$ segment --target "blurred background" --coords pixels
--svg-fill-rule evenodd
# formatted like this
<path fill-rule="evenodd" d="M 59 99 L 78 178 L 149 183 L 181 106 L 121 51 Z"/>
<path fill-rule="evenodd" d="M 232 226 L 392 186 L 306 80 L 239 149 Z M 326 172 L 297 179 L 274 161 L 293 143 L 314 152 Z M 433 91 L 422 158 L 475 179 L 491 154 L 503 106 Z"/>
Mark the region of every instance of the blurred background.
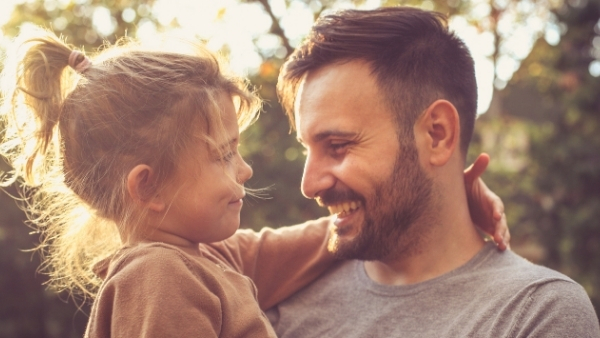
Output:
<path fill-rule="evenodd" d="M 483 179 L 504 201 L 511 233 L 513 250 L 535 262 L 563 272 L 584 286 L 600 314 L 600 0 L 454 0 L 396 1 L 374 0 L 18 0 L 0 0 L 0 56 L 4 57 L 6 46 L 12 37 L 34 25 L 44 26 L 66 37 L 68 42 L 92 52 L 106 42 L 113 43 L 121 36 L 135 37 L 145 44 L 159 43 L 161 33 L 206 41 L 209 48 L 228 57 L 235 72 L 250 77 L 265 102 L 264 111 L 257 123 L 242 135 L 242 152 L 254 169 L 254 176 L 248 185 L 255 188 L 270 187 L 269 199 L 249 199 L 242 213 L 242 227 L 259 229 L 264 226 L 279 227 L 324 215 L 324 211 L 301 195 L 299 189 L 304 157 L 277 100 L 274 88 L 281 64 L 308 31 L 314 20 L 324 13 L 344 8 L 372 8 L 380 6 L 409 5 L 447 13 L 451 28 L 466 41 L 475 59 L 479 89 L 479 117 L 469 156 L 469 162 L 480 152 L 488 152 L 493 159 Z M 56 294 L 44 289 L 45 276 L 38 273 L 39 256 L 30 250 L 38 243 L 38 237 L 26 224 L 24 215 L 9 196 L 17 193 L 14 186 L 0 192 L 0 337 L 82 337 L 90 305 L 66 294 Z M 0 159 L 0 170 L 10 170 Z"/>

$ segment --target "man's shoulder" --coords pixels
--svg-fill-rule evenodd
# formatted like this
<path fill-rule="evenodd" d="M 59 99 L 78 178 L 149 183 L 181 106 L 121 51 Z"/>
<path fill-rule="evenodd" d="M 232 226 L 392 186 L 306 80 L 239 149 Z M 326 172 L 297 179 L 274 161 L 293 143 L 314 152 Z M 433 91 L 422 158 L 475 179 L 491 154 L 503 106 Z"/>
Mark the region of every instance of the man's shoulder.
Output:
<path fill-rule="evenodd" d="M 563 292 L 576 295 L 589 301 L 587 294 L 582 286 L 566 275 L 558 271 L 532 262 L 513 251 L 507 251 L 501 252 L 488 246 L 479 254 L 486 257 L 474 258 L 475 262 L 470 262 L 463 271 L 457 271 L 457 280 L 449 279 L 446 283 L 454 284 L 463 282 L 480 291 L 498 290 L 493 293 L 506 295 L 519 294 L 526 291 L 535 293 L 554 294 L 553 290 L 559 290 Z"/>
<path fill-rule="evenodd" d="M 566 275 L 558 271 L 552 269 L 532 262 L 512 251 L 494 253 L 494 258 L 490 260 L 484 269 L 488 271 L 492 277 L 489 282 L 496 287 L 498 283 L 505 286 L 514 284 L 514 288 L 507 288 L 507 291 L 515 294 L 520 290 L 527 291 L 532 299 L 539 298 L 566 298 L 567 294 L 589 303 L 589 298 L 584 288 L 578 283 Z"/>
<path fill-rule="evenodd" d="M 527 262 L 527 264 L 519 264 L 510 278 L 513 282 L 521 285 L 522 289 L 516 291 L 511 298 L 511 302 L 518 299 L 519 306 L 514 308 L 515 312 L 514 321 L 519 324 L 514 326 L 516 336 L 541 337 L 600 337 L 600 331 L 597 315 L 586 291 L 581 285 L 567 276 L 559 272 L 543 266 Z"/>
<path fill-rule="evenodd" d="M 488 304 L 484 306 L 484 299 L 475 296 L 476 307 L 480 310 L 486 307 L 490 314 L 496 312 L 497 316 L 490 327 L 497 331 L 502 327 L 511 327 L 510 336 L 552 337 L 559 336 L 573 336 L 568 333 L 576 333 L 576 336 L 593 337 L 599 334 L 597 317 L 588 295 L 583 287 L 575 281 L 562 273 L 544 266 L 533 263 L 512 251 L 500 252 L 491 250 L 487 259 L 482 261 L 482 264 L 471 271 L 475 277 L 470 287 L 486 294 Z M 485 276 L 478 280 L 477 276 Z"/>
<path fill-rule="evenodd" d="M 488 246 L 481 251 L 485 251 L 481 253 L 486 256 L 469 269 L 467 269 L 467 273 L 491 275 L 495 281 L 503 281 L 514 283 L 529 283 L 537 281 L 557 281 L 569 283 L 577 285 L 576 282 L 566 275 L 560 272 L 532 262 L 513 251 L 509 250 L 502 252 Z"/>

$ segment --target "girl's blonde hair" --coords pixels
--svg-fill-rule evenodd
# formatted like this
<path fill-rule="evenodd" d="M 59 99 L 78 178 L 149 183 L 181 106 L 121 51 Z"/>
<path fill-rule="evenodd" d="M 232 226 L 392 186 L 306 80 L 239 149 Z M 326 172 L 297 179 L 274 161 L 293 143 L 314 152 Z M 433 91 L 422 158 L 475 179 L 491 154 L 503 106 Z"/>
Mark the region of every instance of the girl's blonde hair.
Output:
<path fill-rule="evenodd" d="M 127 200 L 126 181 L 128 173 L 136 164 L 145 163 L 154 169 L 156 178 L 149 194 L 161 189 L 176 170 L 177 160 L 197 135 L 199 125 L 206 136 L 220 126 L 219 98 L 225 93 L 237 102 L 239 126 L 242 130 L 255 120 L 260 101 L 248 90 L 245 80 L 223 73 L 221 64 L 215 56 L 199 45 L 194 55 L 155 51 L 145 51 L 129 42 L 108 48 L 92 59 L 92 65 L 79 75 L 68 65 L 73 48 L 51 33 L 43 31 L 33 38 L 17 39 L 18 50 L 10 52 L 2 76 L 2 102 L 0 118 L 5 128 L 0 145 L 0 153 L 13 166 L 13 171 L 4 175 L 4 185 L 18 181 L 25 190 L 24 206 L 32 223 L 41 233 L 40 249 L 44 257 L 42 270 L 51 276 L 50 285 L 59 290 L 79 291 L 88 296 L 94 296 L 101 281 L 92 270 L 94 264 L 120 247 L 119 227 L 136 223 Z"/>

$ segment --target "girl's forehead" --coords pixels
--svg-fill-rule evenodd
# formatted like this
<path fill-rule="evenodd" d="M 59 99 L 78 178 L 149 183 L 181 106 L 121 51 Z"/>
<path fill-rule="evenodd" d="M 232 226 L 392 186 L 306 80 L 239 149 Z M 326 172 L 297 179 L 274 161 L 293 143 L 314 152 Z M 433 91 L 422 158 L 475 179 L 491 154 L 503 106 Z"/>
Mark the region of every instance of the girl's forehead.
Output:
<path fill-rule="evenodd" d="M 233 98 L 229 95 L 221 95 L 220 104 L 220 117 L 223 127 L 226 139 L 236 138 L 236 140 L 239 136 L 239 127 L 238 120 L 237 111 L 234 105 Z"/>
<path fill-rule="evenodd" d="M 210 152 L 216 148 L 220 148 L 224 145 L 227 145 L 235 141 L 236 145 L 239 138 L 239 134 L 240 130 L 238 122 L 237 110 L 235 108 L 233 100 L 230 95 L 225 94 L 221 94 L 218 99 L 216 108 L 208 119 L 208 121 L 200 119 L 194 135 L 196 139 L 204 140 Z"/>
<path fill-rule="evenodd" d="M 220 95 L 219 103 L 221 114 L 221 118 L 224 122 L 229 120 L 233 120 L 237 125 L 237 112 L 236 108 L 234 104 L 234 99 L 230 94 L 224 93 Z"/>

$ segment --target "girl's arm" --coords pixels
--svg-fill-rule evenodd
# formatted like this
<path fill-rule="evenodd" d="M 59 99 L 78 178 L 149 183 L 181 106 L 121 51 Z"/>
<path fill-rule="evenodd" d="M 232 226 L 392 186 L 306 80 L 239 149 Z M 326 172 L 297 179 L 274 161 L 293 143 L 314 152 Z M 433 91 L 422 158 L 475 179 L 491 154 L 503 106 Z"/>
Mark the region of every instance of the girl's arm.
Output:
<path fill-rule="evenodd" d="M 479 155 L 473 164 L 465 170 L 464 178 L 471 217 L 474 223 L 485 233 L 491 236 L 501 251 L 509 248 L 510 234 L 507 224 L 502 200 L 493 192 L 488 188 L 480 177 L 487 167 L 490 159 L 488 155 L 484 153 Z"/>
<path fill-rule="evenodd" d="M 239 230 L 235 235 L 224 241 L 211 244 L 207 247 L 211 252 L 226 261 L 239 272 L 251 278 L 256 285 L 259 304 L 263 310 L 269 308 L 288 297 L 312 281 L 334 264 L 335 260 L 327 249 L 327 244 L 331 222 L 331 218 L 327 217 L 297 225 L 275 229 L 265 228 L 258 232 L 247 230 Z"/>

